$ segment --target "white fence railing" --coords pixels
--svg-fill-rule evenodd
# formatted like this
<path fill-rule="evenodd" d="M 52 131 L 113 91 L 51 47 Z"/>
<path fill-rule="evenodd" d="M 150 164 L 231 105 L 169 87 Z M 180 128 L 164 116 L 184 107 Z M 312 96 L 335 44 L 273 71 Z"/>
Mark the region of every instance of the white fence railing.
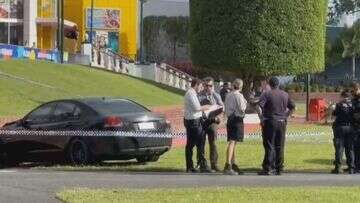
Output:
<path fill-rule="evenodd" d="M 91 62 L 91 66 L 95 67 L 118 73 L 126 74 L 135 77 L 139 78 L 146 79 L 172 87 L 179 89 L 186 90 L 190 85 L 191 81 L 193 78 L 192 76 L 177 69 L 169 65 L 164 63 L 160 64 L 153 63 L 148 65 L 137 64 L 133 62 L 127 58 L 107 50 L 95 50 L 94 48 L 93 55 Z"/>

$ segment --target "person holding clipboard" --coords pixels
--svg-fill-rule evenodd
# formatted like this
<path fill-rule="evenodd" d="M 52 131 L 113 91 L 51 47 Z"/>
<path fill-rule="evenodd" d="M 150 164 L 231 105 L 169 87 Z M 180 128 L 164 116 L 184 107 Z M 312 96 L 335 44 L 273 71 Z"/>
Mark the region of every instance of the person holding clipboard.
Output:
<path fill-rule="evenodd" d="M 224 105 L 221 99 L 221 96 L 215 92 L 214 87 L 214 79 L 210 77 L 206 77 L 208 78 L 204 78 L 204 90 L 200 92 L 198 96 L 201 106 L 208 105 L 212 105 L 212 107 L 209 111 L 207 115 L 204 116 L 203 121 L 203 127 L 205 135 L 204 137 L 205 141 L 203 143 L 205 144 L 207 137 L 208 139 L 209 147 L 210 163 L 211 169 L 215 172 L 219 172 L 221 171 L 218 165 L 218 152 L 216 144 L 217 138 L 218 125 L 220 124 L 220 118 L 217 116 L 222 113 L 223 107 Z"/>
<path fill-rule="evenodd" d="M 196 145 L 198 154 L 198 158 L 200 165 L 200 172 L 208 173 L 212 171 L 207 167 L 207 162 L 205 158 L 205 151 L 204 147 L 205 145 L 204 132 L 202 124 L 202 118 L 205 111 L 209 110 L 211 106 L 207 105 L 201 106 L 198 98 L 198 94 L 202 89 L 202 81 L 198 79 L 193 79 L 191 82 L 191 86 L 185 95 L 184 100 L 184 125 L 186 129 L 186 134 L 187 138 L 185 150 L 186 168 L 186 173 L 197 173 L 198 171 L 194 166 L 192 156 L 193 158 L 193 149 Z"/>

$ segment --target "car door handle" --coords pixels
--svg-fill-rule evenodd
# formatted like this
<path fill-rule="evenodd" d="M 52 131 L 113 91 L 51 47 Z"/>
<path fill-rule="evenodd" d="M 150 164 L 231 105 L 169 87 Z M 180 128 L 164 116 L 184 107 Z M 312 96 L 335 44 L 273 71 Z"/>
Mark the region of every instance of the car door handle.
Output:
<path fill-rule="evenodd" d="M 14 138 L 9 137 L 5 137 L 5 141 L 10 141 Z"/>
<path fill-rule="evenodd" d="M 67 123 L 63 126 L 66 127 L 72 127 L 73 125 L 74 124 L 70 122 L 68 123 Z"/>

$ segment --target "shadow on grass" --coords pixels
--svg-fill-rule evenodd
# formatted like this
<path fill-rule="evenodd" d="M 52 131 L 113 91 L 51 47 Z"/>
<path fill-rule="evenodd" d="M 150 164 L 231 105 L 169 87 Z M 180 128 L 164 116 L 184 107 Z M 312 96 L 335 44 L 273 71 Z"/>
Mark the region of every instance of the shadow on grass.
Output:
<path fill-rule="evenodd" d="M 331 166 L 329 165 L 333 165 L 333 160 L 329 159 L 307 159 L 309 160 L 304 160 L 304 162 L 314 164 L 327 165 Z"/>
<path fill-rule="evenodd" d="M 186 93 L 184 92 L 186 91 L 172 87 L 159 83 L 158 83 L 154 81 L 148 80 L 146 79 L 136 78 L 132 76 L 129 76 L 135 79 L 139 80 L 143 82 L 157 87 L 165 90 L 178 95 L 182 96 Z"/>
<path fill-rule="evenodd" d="M 21 166 L 21 168 L 36 170 L 52 171 L 79 172 L 122 172 L 127 173 L 148 175 L 166 173 L 166 175 L 178 175 L 185 174 L 185 168 L 166 167 L 150 166 L 147 164 L 141 164 L 134 162 L 124 162 L 122 163 L 104 163 L 96 165 L 79 166 L 59 165 L 55 165 L 47 163 L 33 163 L 26 165 Z M 285 169 L 283 174 L 329 174 L 331 170 L 326 168 L 322 169 L 310 169 Z M 250 167 L 248 168 L 240 168 L 246 174 L 255 174 L 261 171 L 261 168 Z M 217 173 L 213 173 L 212 175 L 222 175 L 222 171 Z M 205 173 L 204 175 L 209 175 L 209 173 Z M 199 173 L 196 174 L 200 175 Z"/>
<path fill-rule="evenodd" d="M 102 172 L 100 171 L 107 172 L 107 171 L 122 172 L 174 172 L 172 173 L 184 172 L 184 169 L 179 168 L 151 166 L 151 163 L 139 163 L 135 161 L 123 161 L 121 162 L 103 162 L 93 165 L 76 166 L 59 164 L 60 163 L 51 163 L 47 162 L 35 163 L 26 163 L 19 166 L 19 168 L 26 169 L 50 170 L 54 171 L 58 171 L 91 172 Z"/>
<path fill-rule="evenodd" d="M 117 73 L 107 69 L 92 67 L 95 69 L 114 74 L 118 74 L 134 79 L 138 80 L 143 82 L 157 87 L 165 90 L 172 93 L 182 96 L 186 93 L 184 92 L 186 91 L 172 87 L 159 83 L 156 82 L 148 79 L 139 78 L 134 76 L 121 73 Z"/>

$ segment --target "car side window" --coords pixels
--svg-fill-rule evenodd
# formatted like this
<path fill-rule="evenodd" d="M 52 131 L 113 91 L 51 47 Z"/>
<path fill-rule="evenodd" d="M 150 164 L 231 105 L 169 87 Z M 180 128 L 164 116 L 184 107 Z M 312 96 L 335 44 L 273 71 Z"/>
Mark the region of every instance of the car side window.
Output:
<path fill-rule="evenodd" d="M 26 121 L 30 124 L 38 124 L 50 122 L 53 116 L 54 105 L 52 102 L 51 104 L 47 104 L 40 107 L 32 112 L 27 116 Z"/>
<path fill-rule="evenodd" d="M 54 112 L 54 121 L 72 120 L 76 120 L 80 118 L 81 114 L 81 110 L 76 104 L 65 102 L 59 102 L 61 103 L 57 103 Z"/>

